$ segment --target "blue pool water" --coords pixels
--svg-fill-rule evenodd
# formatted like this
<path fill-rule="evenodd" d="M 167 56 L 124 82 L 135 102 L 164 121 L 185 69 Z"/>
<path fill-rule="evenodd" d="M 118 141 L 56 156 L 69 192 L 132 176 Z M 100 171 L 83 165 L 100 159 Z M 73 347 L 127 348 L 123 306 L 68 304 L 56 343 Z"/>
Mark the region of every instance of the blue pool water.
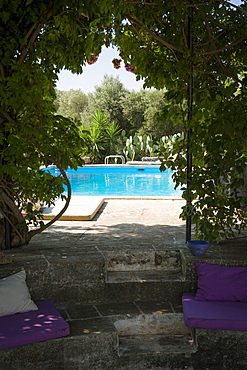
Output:
<path fill-rule="evenodd" d="M 159 166 L 117 166 L 108 165 L 104 166 L 89 166 L 81 167 L 76 170 L 69 169 L 66 173 L 71 183 L 72 189 L 72 195 L 79 196 L 139 196 L 181 196 L 181 191 L 177 189 L 175 191 L 172 176 L 172 171 L 168 169 L 164 172 L 160 172 Z M 55 167 L 48 170 L 53 174 L 61 174 Z"/>

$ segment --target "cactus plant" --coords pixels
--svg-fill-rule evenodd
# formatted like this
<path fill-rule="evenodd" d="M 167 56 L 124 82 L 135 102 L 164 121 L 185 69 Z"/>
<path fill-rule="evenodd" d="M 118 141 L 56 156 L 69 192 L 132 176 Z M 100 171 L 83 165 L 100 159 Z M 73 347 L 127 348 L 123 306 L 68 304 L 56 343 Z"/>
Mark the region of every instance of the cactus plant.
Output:
<path fill-rule="evenodd" d="M 126 159 L 131 161 L 136 160 L 140 160 L 144 156 L 148 156 L 152 157 L 157 155 L 158 147 L 158 145 L 153 143 L 151 136 L 147 135 L 135 135 L 133 136 L 128 137 L 130 138 L 126 138 L 126 142 L 125 147 L 123 151 L 126 158 Z"/>

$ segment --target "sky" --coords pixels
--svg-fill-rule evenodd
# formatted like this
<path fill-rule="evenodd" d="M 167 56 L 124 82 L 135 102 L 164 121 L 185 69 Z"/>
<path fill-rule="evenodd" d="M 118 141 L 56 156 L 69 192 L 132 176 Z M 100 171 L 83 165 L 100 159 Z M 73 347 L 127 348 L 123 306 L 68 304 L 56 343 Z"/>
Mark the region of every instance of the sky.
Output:
<path fill-rule="evenodd" d="M 72 89 L 76 90 L 80 89 L 82 92 L 86 93 L 93 92 L 96 85 L 100 85 L 103 81 L 104 75 L 107 75 L 115 77 L 119 76 L 120 81 L 122 82 L 127 89 L 139 91 L 142 88 L 144 81 L 136 81 L 136 78 L 134 74 L 125 70 L 123 63 L 121 64 L 121 68 L 117 70 L 113 68 L 112 59 L 119 58 L 119 55 L 117 49 L 112 47 L 111 48 L 107 48 L 103 46 L 102 51 L 97 62 L 92 65 L 85 65 L 83 68 L 83 72 L 81 75 L 73 74 L 66 70 L 62 70 L 59 74 L 59 79 L 57 83 L 57 90 L 68 90 Z M 232 0 L 232 3 L 239 5 L 241 2 L 241 0 Z"/>
<path fill-rule="evenodd" d="M 136 76 L 132 73 L 125 70 L 123 63 L 121 64 L 121 68 L 117 70 L 113 68 L 112 59 L 116 58 L 119 59 L 119 54 L 116 48 L 107 48 L 103 45 L 102 51 L 96 63 L 92 65 L 85 65 L 83 68 L 83 72 L 81 75 L 73 74 L 66 70 L 61 71 L 59 75 L 59 79 L 57 83 L 57 90 L 68 90 L 72 89 L 77 90 L 79 89 L 86 94 L 94 90 L 94 86 L 99 85 L 103 82 L 104 75 L 107 75 L 115 77 L 119 76 L 120 80 L 128 90 L 135 90 L 139 91 L 142 87 L 144 81 L 136 81 Z"/>

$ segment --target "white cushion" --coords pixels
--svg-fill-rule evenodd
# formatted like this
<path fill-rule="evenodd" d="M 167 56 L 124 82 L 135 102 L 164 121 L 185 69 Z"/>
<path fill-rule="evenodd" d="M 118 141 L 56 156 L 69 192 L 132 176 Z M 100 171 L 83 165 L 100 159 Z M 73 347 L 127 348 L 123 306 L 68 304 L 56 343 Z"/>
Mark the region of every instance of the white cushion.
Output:
<path fill-rule="evenodd" d="M 10 315 L 17 313 L 38 310 L 38 308 L 31 298 L 28 288 L 26 284 L 26 272 L 23 270 L 19 272 L 2 279 L 0 279 L 0 317 Z"/>

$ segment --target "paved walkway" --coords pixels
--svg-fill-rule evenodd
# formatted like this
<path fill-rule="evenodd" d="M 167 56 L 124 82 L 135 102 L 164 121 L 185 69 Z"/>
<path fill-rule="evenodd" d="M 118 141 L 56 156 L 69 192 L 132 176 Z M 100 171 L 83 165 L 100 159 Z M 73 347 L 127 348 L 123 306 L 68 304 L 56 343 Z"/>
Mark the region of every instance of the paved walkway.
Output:
<path fill-rule="evenodd" d="M 107 251 L 136 250 L 161 250 L 170 247 L 185 247 L 185 222 L 178 217 L 181 212 L 181 207 L 185 205 L 185 200 L 168 200 L 115 199 L 111 199 L 106 201 L 95 216 L 91 221 L 58 221 L 49 228 L 40 234 L 33 237 L 29 244 L 20 248 L 16 248 L 9 251 L 4 251 L 5 255 L 10 255 L 14 262 L 21 264 L 24 260 L 30 263 L 37 263 L 40 258 L 50 261 L 55 261 L 64 258 L 76 259 L 77 257 L 92 260 L 101 254 Z M 222 262 L 226 260 L 230 260 L 232 264 L 247 264 L 247 233 L 243 234 L 239 238 L 221 242 L 219 246 L 211 246 L 206 256 L 214 262 L 214 258 L 221 258 Z M 9 267 L 15 267 L 15 264 L 10 264 Z"/>
<path fill-rule="evenodd" d="M 186 203 L 182 200 L 162 200 L 112 199 L 106 201 L 94 218 L 90 221 L 58 221 L 48 229 L 33 238 L 28 246 L 29 252 L 33 250 L 48 248 L 64 250 L 72 247 L 76 247 L 82 252 L 94 251 L 95 249 L 103 251 L 107 250 L 150 249 L 157 249 L 162 246 L 169 245 L 176 245 L 185 244 L 185 222 L 180 219 L 181 207 Z"/>

